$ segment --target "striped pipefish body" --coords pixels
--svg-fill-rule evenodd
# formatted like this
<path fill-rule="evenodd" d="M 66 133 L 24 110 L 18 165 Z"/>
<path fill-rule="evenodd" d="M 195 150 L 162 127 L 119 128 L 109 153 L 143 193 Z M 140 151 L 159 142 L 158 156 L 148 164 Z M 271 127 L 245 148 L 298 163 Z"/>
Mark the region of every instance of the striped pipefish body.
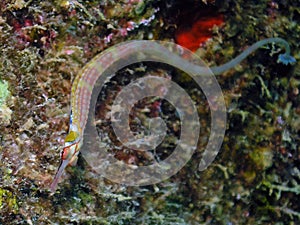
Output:
<path fill-rule="evenodd" d="M 117 64 L 125 66 L 138 62 L 149 61 L 162 62 L 180 68 L 189 68 L 188 70 L 201 76 L 205 76 L 213 74 L 218 75 L 238 64 L 250 54 L 261 46 L 272 43 L 276 43 L 280 45 L 285 49 L 285 53 L 280 55 L 278 61 L 285 64 L 292 63 L 296 61 L 290 54 L 290 48 L 288 43 L 284 40 L 280 38 L 269 38 L 257 42 L 248 48 L 234 59 L 223 65 L 209 68 L 204 66 L 200 66 L 188 61 L 179 52 L 184 48 L 173 43 L 165 44 L 165 42 L 149 41 L 137 40 L 129 41 L 113 46 L 94 57 L 79 73 L 73 82 L 71 94 L 71 111 L 69 132 L 65 139 L 65 144 L 61 156 L 61 163 L 50 187 L 51 191 L 55 191 L 59 180 L 64 170 L 68 165 L 72 165 L 76 163 L 78 154 L 83 142 L 83 136 L 88 118 L 89 112 L 91 110 L 90 103 L 93 90 L 98 79 L 105 73 L 113 68 Z M 169 48 L 174 46 L 178 49 L 170 51 Z"/>

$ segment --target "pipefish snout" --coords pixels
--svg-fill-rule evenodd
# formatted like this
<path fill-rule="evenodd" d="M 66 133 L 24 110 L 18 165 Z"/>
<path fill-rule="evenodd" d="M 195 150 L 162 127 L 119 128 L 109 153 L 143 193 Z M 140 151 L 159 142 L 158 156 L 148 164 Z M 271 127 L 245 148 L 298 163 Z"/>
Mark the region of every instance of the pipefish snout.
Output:
<path fill-rule="evenodd" d="M 106 71 L 111 71 L 112 67 L 119 63 L 123 63 L 125 65 L 129 65 L 133 63 L 147 61 L 153 61 L 160 62 L 175 66 L 178 68 L 187 68 L 200 76 L 218 75 L 232 68 L 238 64 L 254 51 L 263 46 L 271 43 L 275 43 L 283 47 L 286 53 L 279 55 L 278 62 L 286 65 L 295 63 L 297 61 L 290 54 L 290 46 L 283 38 L 269 38 L 256 42 L 239 55 L 230 61 L 222 65 L 209 68 L 197 65 L 190 62 L 183 58 L 181 54 L 175 54 L 174 51 L 169 51 L 168 47 L 173 46 L 179 51 L 182 47 L 170 42 L 167 48 L 162 42 L 139 40 L 125 42 L 114 46 L 104 51 L 92 59 L 78 74 L 73 83 L 71 93 L 71 111 L 69 132 L 65 139 L 65 145 L 61 155 L 61 162 L 50 188 L 54 192 L 59 180 L 64 170 L 68 165 L 76 163 L 78 153 L 83 142 L 83 136 L 86 126 L 91 106 L 90 103 L 93 90 L 98 79 L 103 76 L 108 76 Z M 134 62 L 128 61 L 128 58 L 134 58 Z"/>

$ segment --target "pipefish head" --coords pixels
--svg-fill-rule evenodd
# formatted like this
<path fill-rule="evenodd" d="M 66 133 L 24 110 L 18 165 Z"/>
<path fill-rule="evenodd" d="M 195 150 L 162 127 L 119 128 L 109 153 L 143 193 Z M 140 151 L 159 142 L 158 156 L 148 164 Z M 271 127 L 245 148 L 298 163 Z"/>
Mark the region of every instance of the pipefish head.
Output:
<path fill-rule="evenodd" d="M 77 131 L 70 131 L 68 135 L 66 136 L 65 141 L 65 145 L 62 152 L 61 156 L 61 160 L 64 161 L 69 161 L 69 164 L 71 164 L 74 162 L 76 162 L 78 153 L 81 146 L 81 140 Z"/>
<path fill-rule="evenodd" d="M 65 145 L 61 154 L 61 162 L 53 181 L 51 184 L 50 189 L 53 193 L 54 192 L 57 186 L 59 180 L 63 173 L 65 168 L 69 165 L 73 165 L 77 160 L 78 153 L 81 146 L 81 139 L 79 133 L 75 131 L 70 131 L 68 135 L 66 136 L 65 141 Z"/>

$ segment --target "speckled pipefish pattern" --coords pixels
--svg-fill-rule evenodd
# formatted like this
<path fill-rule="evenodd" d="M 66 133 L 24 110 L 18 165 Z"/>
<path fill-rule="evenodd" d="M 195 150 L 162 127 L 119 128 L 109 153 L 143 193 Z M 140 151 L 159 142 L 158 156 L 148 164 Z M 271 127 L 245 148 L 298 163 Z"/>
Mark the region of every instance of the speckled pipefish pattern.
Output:
<path fill-rule="evenodd" d="M 104 71 L 110 67 L 115 60 L 119 60 L 126 56 L 127 51 L 130 53 L 134 50 L 134 46 L 127 44 L 129 45 L 117 45 L 112 47 L 101 53 L 91 60 L 79 73 L 76 77 L 74 81 L 72 86 L 71 97 L 72 119 L 72 123 L 78 127 L 78 131 L 81 135 L 84 130 L 87 120 L 89 111 L 91 97 L 93 89 L 98 78 L 102 75 Z"/>
<path fill-rule="evenodd" d="M 197 71 L 197 74 L 202 75 L 207 75 L 213 73 L 214 75 L 218 75 L 238 64 L 250 54 L 261 46 L 272 43 L 276 43 L 284 47 L 286 53 L 279 56 L 279 61 L 285 64 L 292 63 L 296 60 L 290 56 L 290 48 L 288 43 L 284 40 L 280 38 L 269 38 L 257 42 L 251 46 L 238 56 L 224 65 L 208 68 L 190 63 L 182 57 L 181 57 L 173 53 L 174 49 L 169 52 L 165 45 L 161 45 L 157 42 L 151 41 L 141 41 L 137 40 L 125 42 L 114 46 L 104 51 L 91 60 L 81 71 L 75 79 L 72 88 L 71 96 L 72 118 L 72 123 L 77 126 L 78 131 L 82 139 L 85 126 L 87 121 L 90 108 L 90 102 L 93 89 L 98 78 L 110 67 L 116 62 L 120 60 L 125 59 L 128 55 L 137 54 L 138 61 L 143 62 L 143 54 L 149 55 L 151 54 L 155 60 L 172 65 L 175 65 L 179 68 L 185 68 L 189 67 L 189 70 Z M 174 51 L 179 53 L 181 49 L 179 48 Z M 177 46 L 173 44 L 172 47 Z"/>
<path fill-rule="evenodd" d="M 89 62 L 79 73 L 75 79 L 72 86 L 71 97 L 72 119 L 72 124 L 76 126 L 81 137 L 83 132 L 86 125 L 87 120 L 89 111 L 92 92 L 96 82 L 101 75 L 116 62 L 125 58 L 135 53 L 139 54 L 143 53 L 152 54 L 158 57 L 157 60 L 166 63 L 170 62 L 169 57 L 166 53 L 166 46 L 161 45 L 157 42 L 151 41 L 128 41 L 111 47 L 98 55 Z M 186 61 L 175 55 L 176 60 L 174 61 L 175 63 L 179 60 L 186 63 Z M 171 52 L 180 51 L 180 49 L 172 49 Z M 142 63 L 143 57 L 141 54 L 140 59 Z"/>

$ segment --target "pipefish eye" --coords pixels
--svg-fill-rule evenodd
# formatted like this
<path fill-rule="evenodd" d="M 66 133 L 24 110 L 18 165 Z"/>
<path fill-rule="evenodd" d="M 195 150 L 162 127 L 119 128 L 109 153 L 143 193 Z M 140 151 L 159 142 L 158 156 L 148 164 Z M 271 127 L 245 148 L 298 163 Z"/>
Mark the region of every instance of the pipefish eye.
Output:
<path fill-rule="evenodd" d="M 62 160 L 71 160 L 71 159 L 76 152 L 76 151 L 78 147 L 78 142 L 76 142 L 74 143 L 63 148 L 63 149 L 61 157 Z"/>
<path fill-rule="evenodd" d="M 69 146 L 68 146 L 63 149 L 61 157 L 62 160 L 66 160 L 70 158 L 71 158 L 72 155 L 70 147 L 73 145 Z"/>

